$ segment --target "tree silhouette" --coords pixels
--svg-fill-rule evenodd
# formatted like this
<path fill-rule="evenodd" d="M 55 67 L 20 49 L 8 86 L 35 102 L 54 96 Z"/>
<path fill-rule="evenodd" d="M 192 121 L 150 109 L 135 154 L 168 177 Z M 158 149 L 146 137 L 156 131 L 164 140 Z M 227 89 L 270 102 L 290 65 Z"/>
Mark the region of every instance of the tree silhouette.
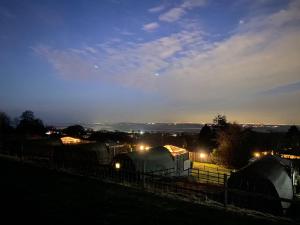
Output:
<path fill-rule="evenodd" d="M 211 149 L 214 147 L 214 141 L 215 137 L 214 133 L 210 127 L 206 124 L 205 124 L 202 128 L 199 134 L 199 146 L 200 148 Z"/>
<path fill-rule="evenodd" d="M 251 156 L 251 150 L 253 145 L 252 134 L 251 130 L 243 130 L 241 126 L 235 123 L 231 124 L 227 124 L 227 129 L 219 130 L 217 136 L 217 142 L 218 146 L 216 151 L 214 151 L 213 156 L 217 163 L 221 164 L 228 167 L 235 168 L 239 168 L 247 164 Z"/>
<path fill-rule="evenodd" d="M 295 149 L 299 148 L 300 144 L 300 132 L 297 126 L 294 125 L 290 127 L 287 132 L 285 136 L 286 136 L 286 146 L 289 148 Z"/>
<path fill-rule="evenodd" d="M 85 130 L 83 126 L 79 125 L 74 125 L 70 126 L 64 129 L 63 132 L 68 135 L 71 136 L 76 137 L 80 137 L 85 134 Z"/>
<path fill-rule="evenodd" d="M 213 120 L 214 127 L 218 129 L 223 129 L 227 128 L 228 124 L 227 120 L 225 115 L 218 114 Z"/>
<path fill-rule="evenodd" d="M 10 124 L 10 119 L 4 112 L 0 112 L 0 141 L 3 145 L 3 143 L 6 137 L 12 130 L 12 128 Z"/>
<path fill-rule="evenodd" d="M 34 113 L 31 111 L 27 110 L 22 113 L 20 117 L 20 121 L 17 127 L 17 130 L 20 134 L 25 135 L 30 135 L 28 136 L 35 135 L 44 135 L 45 133 L 45 128 L 42 120 L 35 118 Z"/>

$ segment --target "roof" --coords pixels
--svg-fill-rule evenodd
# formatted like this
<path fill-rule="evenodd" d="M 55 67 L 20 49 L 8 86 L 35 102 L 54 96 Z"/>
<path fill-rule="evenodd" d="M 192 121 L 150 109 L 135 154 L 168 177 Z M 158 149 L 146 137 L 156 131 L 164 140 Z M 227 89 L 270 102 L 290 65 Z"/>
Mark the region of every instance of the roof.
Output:
<path fill-rule="evenodd" d="M 158 146 L 160 147 L 155 147 L 143 152 L 139 151 L 135 151 L 124 154 L 120 154 L 116 156 L 116 158 L 125 156 L 131 160 L 135 166 L 135 167 L 137 171 L 141 171 L 145 170 L 145 172 L 157 171 L 158 170 L 169 169 L 174 167 L 174 160 L 172 155 L 167 148 L 163 147 L 164 146 Z"/>
<path fill-rule="evenodd" d="M 237 172 L 233 174 L 231 179 L 245 179 L 254 180 L 258 181 L 254 184 L 258 185 L 258 186 L 262 184 L 259 181 L 263 180 L 269 183 L 273 186 L 277 193 L 280 198 L 293 199 L 293 193 L 292 180 L 290 176 L 291 164 L 290 160 L 279 158 L 281 157 L 269 155 L 261 158 L 251 163 Z M 283 208 L 286 208 L 287 204 L 288 203 L 282 202 Z"/>

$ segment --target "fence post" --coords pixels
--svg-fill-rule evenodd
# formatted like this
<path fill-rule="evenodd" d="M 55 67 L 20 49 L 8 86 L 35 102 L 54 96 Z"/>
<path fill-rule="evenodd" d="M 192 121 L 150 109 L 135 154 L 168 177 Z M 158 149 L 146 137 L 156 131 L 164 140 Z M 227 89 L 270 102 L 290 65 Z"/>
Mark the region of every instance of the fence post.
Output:
<path fill-rule="evenodd" d="M 227 174 L 224 174 L 224 207 L 227 207 L 228 201 L 228 191 L 227 178 Z"/>
<path fill-rule="evenodd" d="M 209 183 L 209 171 L 207 169 L 207 183 Z"/>

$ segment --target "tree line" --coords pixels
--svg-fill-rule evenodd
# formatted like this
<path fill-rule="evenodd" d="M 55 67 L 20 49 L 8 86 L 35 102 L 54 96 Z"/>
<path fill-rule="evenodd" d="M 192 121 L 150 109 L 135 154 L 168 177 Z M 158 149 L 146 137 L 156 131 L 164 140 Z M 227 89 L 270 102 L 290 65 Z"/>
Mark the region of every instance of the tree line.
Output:
<path fill-rule="evenodd" d="M 232 123 L 228 122 L 225 115 L 217 115 L 213 120 L 212 125 L 205 124 L 195 139 L 192 135 L 183 134 L 176 137 L 164 137 L 164 141 L 168 141 L 171 138 L 174 143 L 179 143 L 184 142 L 188 149 L 192 149 L 196 146 L 199 149 L 204 149 L 210 153 L 213 161 L 224 166 L 234 168 L 239 168 L 247 164 L 254 150 L 264 151 L 267 150 L 274 150 L 299 151 L 300 156 L 300 133 L 297 126 L 291 126 L 286 133 L 268 133 L 256 132 L 249 128 L 244 128 L 240 125 L 236 123 Z M 4 112 L 0 112 L 0 151 L 6 141 L 12 137 L 22 139 L 35 136 L 44 137 L 47 130 L 56 128 L 46 127 L 41 119 L 37 118 L 32 111 L 26 109 L 15 121 L 15 126 L 13 126 L 10 118 Z M 132 144 L 138 141 L 136 138 L 132 138 L 128 133 L 120 132 L 97 131 L 90 134 L 89 140 L 101 142 L 111 141 Z M 62 130 L 62 133 L 74 137 L 83 137 L 87 131 L 80 125 L 75 124 Z M 157 137 L 162 139 L 161 135 Z M 148 137 L 144 134 L 144 138 Z M 153 136 L 155 134 L 148 134 Z"/>
<path fill-rule="evenodd" d="M 228 122 L 225 115 L 218 115 L 214 118 L 212 126 L 204 125 L 199 134 L 198 140 L 199 148 L 205 149 L 211 153 L 212 159 L 215 163 L 228 167 L 235 168 L 239 168 L 247 164 L 252 156 L 253 151 L 266 151 L 270 150 L 281 151 L 293 151 L 300 154 L 300 133 L 298 128 L 294 125 L 290 127 L 286 133 L 272 132 L 265 133 L 253 131 L 251 128 L 244 128 L 240 125 L 236 123 L 232 123 Z"/>

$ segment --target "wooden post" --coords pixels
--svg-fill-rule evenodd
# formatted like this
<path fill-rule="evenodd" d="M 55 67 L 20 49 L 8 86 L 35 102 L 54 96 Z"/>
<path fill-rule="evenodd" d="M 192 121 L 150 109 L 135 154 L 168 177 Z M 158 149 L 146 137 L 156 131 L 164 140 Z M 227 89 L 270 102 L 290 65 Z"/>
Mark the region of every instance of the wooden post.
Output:
<path fill-rule="evenodd" d="M 207 169 L 207 183 L 209 183 L 209 171 Z"/>
<path fill-rule="evenodd" d="M 227 174 L 224 174 L 224 207 L 227 207 L 228 201 L 228 193 L 227 178 Z"/>

